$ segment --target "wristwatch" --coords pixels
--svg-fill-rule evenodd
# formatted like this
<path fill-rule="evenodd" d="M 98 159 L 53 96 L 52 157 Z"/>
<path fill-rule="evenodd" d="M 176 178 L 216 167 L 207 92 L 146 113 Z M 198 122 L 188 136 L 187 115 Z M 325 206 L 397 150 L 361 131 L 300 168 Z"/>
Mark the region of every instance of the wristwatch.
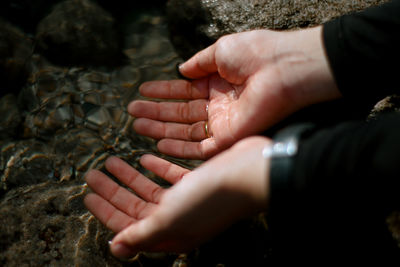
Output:
<path fill-rule="evenodd" d="M 269 187 L 271 201 L 287 201 L 290 196 L 290 192 L 292 188 L 291 178 L 293 175 L 293 169 L 295 158 L 298 152 L 300 140 L 312 132 L 315 127 L 312 123 L 305 123 L 303 124 L 296 124 L 285 128 L 279 131 L 273 138 L 273 143 L 265 147 L 262 153 L 265 158 L 270 160 L 270 172 L 269 176 L 270 180 Z"/>

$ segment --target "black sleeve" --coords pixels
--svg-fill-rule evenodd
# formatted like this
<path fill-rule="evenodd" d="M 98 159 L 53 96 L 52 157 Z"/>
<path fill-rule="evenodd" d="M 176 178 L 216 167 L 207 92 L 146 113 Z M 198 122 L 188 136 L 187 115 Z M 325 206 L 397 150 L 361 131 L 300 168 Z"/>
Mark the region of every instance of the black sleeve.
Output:
<path fill-rule="evenodd" d="M 391 212 L 400 208 L 400 113 L 384 115 L 370 122 L 361 121 L 345 122 L 330 128 L 315 131 L 304 137 L 299 144 L 297 154 L 293 160 L 290 175 L 282 180 L 280 187 L 285 189 L 282 195 L 272 183 L 268 223 L 271 232 L 273 248 L 281 264 L 288 256 L 297 260 L 321 259 L 331 261 L 351 258 L 357 259 L 357 263 L 378 259 L 382 262 L 393 260 L 400 261 L 400 251 L 399 246 L 389 230 L 386 219 Z M 325 49 L 338 87 L 344 96 L 371 103 L 384 96 L 400 92 L 399 76 L 400 72 L 400 0 L 394 0 L 382 5 L 357 13 L 343 16 L 325 24 L 323 34 Z M 271 181 L 278 179 L 283 177 L 271 177 Z"/>
<path fill-rule="evenodd" d="M 365 260 L 375 258 L 395 259 L 399 262 L 400 250 L 388 227 L 386 220 L 390 213 L 400 207 L 400 113 L 383 115 L 376 120 L 368 122 L 357 121 L 344 123 L 333 127 L 315 131 L 300 142 L 298 153 L 294 161 L 292 174 L 288 181 L 287 188 L 289 192 L 287 200 L 278 203 L 271 198 L 269 223 L 275 245 L 284 251 L 283 257 L 288 253 L 295 253 L 297 257 L 333 257 L 340 259 L 351 257 L 361 257 Z"/>
<path fill-rule="evenodd" d="M 400 202 L 400 112 L 383 115 L 372 121 L 368 122 L 359 121 L 340 124 L 334 127 L 317 131 L 307 138 L 301 141 L 298 154 L 294 163 L 291 182 L 293 190 L 300 196 L 322 194 L 320 199 L 331 199 L 339 194 L 348 200 L 362 203 L 371 200 L 377 209 L 388 212 L 399 206 Z"/>
<path fill-rule="evenodd" d="M 323 33 L 324 44 L 329 61 L 338 87 L 344 96 L 355 97 L 359 100 L 364 100 L 375 101 L 384 96 L 400 92 L 400 83 L 398 77 L 400 73 L 400 0 L 393 0 L 385 4 L 367 9 L 361 12 L 343 16 L 324 24 Z"/>

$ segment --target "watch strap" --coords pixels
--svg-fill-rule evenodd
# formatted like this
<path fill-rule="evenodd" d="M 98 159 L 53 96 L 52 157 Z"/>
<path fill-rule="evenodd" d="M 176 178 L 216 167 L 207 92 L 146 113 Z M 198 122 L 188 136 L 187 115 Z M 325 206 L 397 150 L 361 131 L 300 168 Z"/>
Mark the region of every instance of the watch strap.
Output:
<path fill-rule="evenodd" d="M 267 146 L 263 151 L 263 156 L 270 159 L 270 170 L 269 177 L 270 181 L 269 185 L 270 197 L 271 201 L 275 202 L 287 201 L 292 188 L 291 179 L 293 175 L 293 170 L 295 159 L 299 149 L 299 143 L 302 137 L 311 132 L 315 128 L 313 124 L 309 123 L 302 124 L 296 124 L 285 128 L 279 131 L 273 138 L 274 141 L 272 145 Z"/>

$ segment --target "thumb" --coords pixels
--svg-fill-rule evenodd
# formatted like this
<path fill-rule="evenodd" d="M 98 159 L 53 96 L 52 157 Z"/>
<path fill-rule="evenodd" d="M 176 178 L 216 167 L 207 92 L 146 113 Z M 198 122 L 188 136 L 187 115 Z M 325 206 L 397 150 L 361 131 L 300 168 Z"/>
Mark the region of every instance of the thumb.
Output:
<path fill-rule="evenodd" d="M 216 47 L 216 43 L 200 51 L 187 61 L 179 66 L 179 70 L 182 75 L 191 79 L 195 79 L 207 76 L 210 74 L 217 72 L 218 69 L 216 63 L 215 55 Z"/>
<path fill-rule="evenodd" d="M 156 223 L 150 218 L 153 216 L 149 216 L 149 217 L 133 224 L 132 224 L 116 235 L 113 239 L 110 246 L 111 251 L 113 255 L 119 258 L 129 258 L 133 256 L 137 253 L 141 251 L 148 250 L 154 250 L 157 246 L 162 238 L 160 229 L 160 223 Z"/>

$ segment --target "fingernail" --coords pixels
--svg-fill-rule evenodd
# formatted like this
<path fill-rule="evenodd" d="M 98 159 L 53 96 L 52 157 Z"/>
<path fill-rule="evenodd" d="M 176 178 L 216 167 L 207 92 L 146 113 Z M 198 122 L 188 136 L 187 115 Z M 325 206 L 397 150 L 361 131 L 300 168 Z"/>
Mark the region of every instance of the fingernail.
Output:
<path fill-rule="evenodd" d="M 178 74 L 179 78 L 185 79 L 187 78 L 183 76 L 181 72 L 181 68 L 182 70 L 184 63 L 182 62 L 180 62 L 176 64 L 176 70 Z"/>
<path fill-rule="evenodd" d="M 114 255 L 120 258 L 124 258 L 127 259 L 133 255 L 135 253 L 129 247 L 122 243 L 116 243 L 118 244 L 114 245 L 112 250 Z"/>
<path fill-rule="evenodd" d="M 111 246 L 112 242 L 112 240 L 108 241 L 109 246 Z"/>

